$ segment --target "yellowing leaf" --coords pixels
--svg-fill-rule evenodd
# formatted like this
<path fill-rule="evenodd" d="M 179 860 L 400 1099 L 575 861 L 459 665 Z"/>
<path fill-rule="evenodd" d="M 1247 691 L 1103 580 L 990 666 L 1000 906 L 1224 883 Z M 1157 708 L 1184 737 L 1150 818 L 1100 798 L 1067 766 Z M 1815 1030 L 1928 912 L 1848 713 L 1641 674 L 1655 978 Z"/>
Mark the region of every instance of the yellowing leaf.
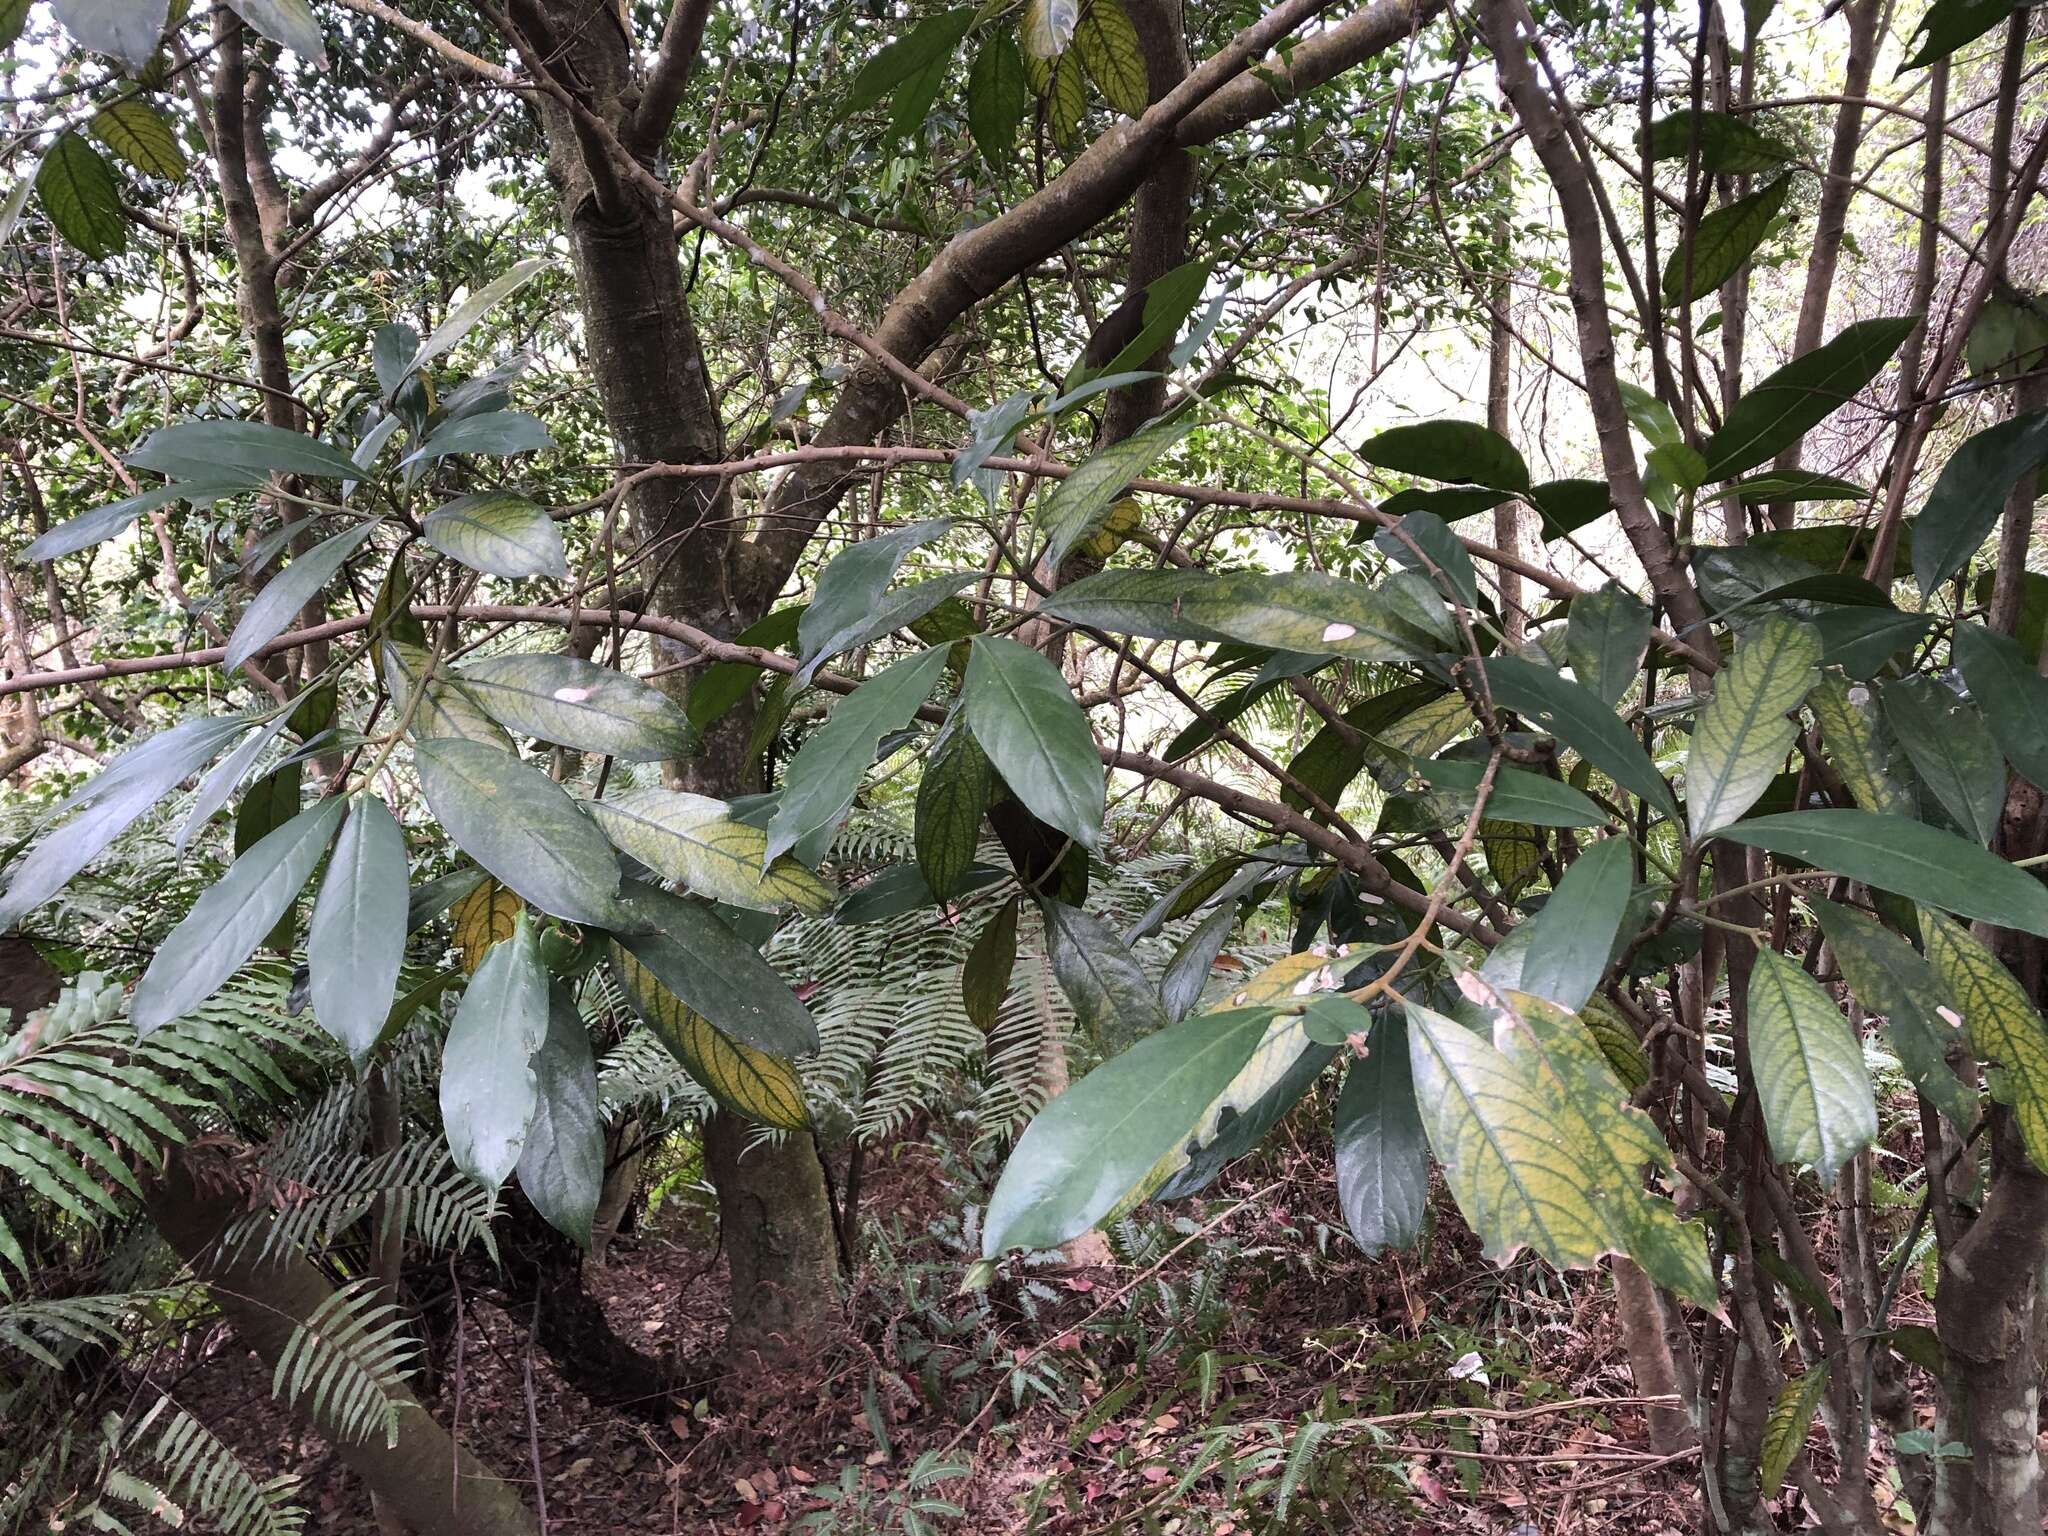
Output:
<path fill-rule="evenodd" d="M 609 950 L 611 963 L 628 1003 L 689 1073 L 722 1107 L 770 1127 L 792 1130 L 806 1129 L 810 1123 L 800 1078 L 788 1061 L 733 1040 L 679 1000 L 637 958 L 615 942 Z"/>
<path fill-rule="evenodd" d="M 1843 1164 L 1877 1139 L 1878 1127 L 1874 1095 L 1860 1045 L 1831 996 L 1796 963 L 1768 948 L 1758 949 L 1748 993 L 1748 1044 L 1752 1068 L 1773 1153 L 1778 1162 L 1812 1164 L 1823 1185 L 1830 1184 Z"/>
<path fill-rule="evenodd" d="M 1144 60 L 1132 22 L 1118 0 L 1091 0 L 1084 10 L 1074 31 L 1073 46 L 1088 74 L 1111 107 L 1128 117 L 1137 118 L 1145 112 L 1150 96 Z"/>
<path fill-rule="evenodd" d="M 1963 927 L 1923 906 L 1919 911 L 1919 923 L 1928 958 L 1953 995 L 1978 1057 L 1994 1066 L 1989 1084 L 1994 1098 L 2011 1107 L 2027 1151 L 2037 1167 L 2048 1168 L 2048 1029 L 2011 973 Z"/>
<path fill-rule="evenodd" d="M 453 737 L 486 743 L 509 752 L 513 749 L 509 738 L 464 683 L 444 671 L 430 679 L 416 708 L 411 705 L 411 692 L 427 668 L 431 653 L 423 648 L 389 640 L 381 647 L 384 679 L 399 719 L 412 707 L 409 731 L 415 742 Z"/>
<path fill-rule="evenodd" d="M 1822 648 L 1818 633 L 1805 624 L 1777 616 L 1758 622 L 1738 643 L 1732 661 L 1716 676 L 1714 695 L 1697 716 L 1687 760 L 1685 789 L 1691 832 L 1695 839 L 1735 822 L 1752 806 L 1777 773 L 1799 728 L 1787 715 L 1798 707 L 1813 685 Z"/>
<path fill-rule="evenodd" d="M 512 936 L 523 902 L 513 891 L 493 880 L 486 879 L 453 905 L 451 916 L 464 974 L 474 974 L 491 945 Z"/>
<path fill-rule="evenodd" d="M 1503 896 L 1511 896 L 1540 872 L 1540 845 L 1535 828 L 1525 824 L 1487 819 L 1480 823 L 1480 835 L 1488 869 Z"/>
<path fill-rule="evenodd" d="M 606 800 L 585 802 L 587 811 L 616 846 L 671 881 L 686 885 L 692 892 L 734 905 L 767 912 L 793 907 L 811 916 L 821 913 L 836 900 L 836 891 L 797 859 L 784 854 L 763 869 L 768 839 L 765 830 L 731 820 L 729 807 L 722 800 L 651 786 Z"/>
<path fill-rule="evenodd" d="M 1305 1009 L 1316 996 L 1337 989 L 1344 975 L 1368 952 L 1363 946 L 1318 944 L 1305 951 L 1282 958 L 1256 974 L 1225 1000 L 1226 1006 L 1236 1008 L 1271 1006 L 1295 1012 Z"/>
<path fill-rule="evenodd" d="M 89 125 L 89 133 L 137 171 L 175 181 L 185 170 L 185 159 L 174 131 L 166 119 L 138 97 L 126 97 L 110 103 L 96 114 Z"/>
<path fill-rule="evenodd" d="M 1829 1363 L 1823 1358 L 1813 1368 L 1786 1382 L 1775 1399 L 1767 1419 L 1759 1469 L 1760 1493 L 1767 1499 L 1775 1496 L 1804 1444 L 1828 1378 Z"/>
<path fill-rule="evenodd" d="M 1838 669 L 1829 668 L 1808 698 L 1821 732 L 1823 748 L 1860 808 L 1877 813 L 1912 817 L 1915 813 L 1912 799 L 1891 775 L 1886 741 L 1872 707 L 1868 690 L 1859 685 L 1853 688 Z"/>

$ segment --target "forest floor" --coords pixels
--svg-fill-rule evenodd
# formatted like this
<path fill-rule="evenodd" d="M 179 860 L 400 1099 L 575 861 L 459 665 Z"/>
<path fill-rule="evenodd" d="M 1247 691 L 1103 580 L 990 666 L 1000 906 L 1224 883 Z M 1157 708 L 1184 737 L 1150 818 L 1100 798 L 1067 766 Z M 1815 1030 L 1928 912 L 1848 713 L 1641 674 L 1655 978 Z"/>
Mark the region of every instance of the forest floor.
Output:
<path fill-rule="evenodd" d="M 1121 1264 L 1097 1270 L 1041 1269 L 977 1297 L 956 1295 L 969 1247 L 955 1193 L 985 1170 L 936 1136 L 898 1141 L 868 1172 L 870 1226 L 842 1340 L 797 1372 L 729 1378 L 702 1400 L 659 1404 L 643 1417 L 596 1407 L 552 1373 L 521 1321 L 485 1304 L 468 1305 L 435 1410 L 490 1465 L 520 1484 L 554 1536 L 747 1531 L 1157 1533 L 1232 1536 L 1273 1530 L 1658 1535 L 1692 1530 L 1697 1510 L 1689 1464 L 1657 1458 L 1623 1357 L 1605 1279 L 1487 1263 L 1454 1214 L 1438 1222 L 1421 1252 L 1365 1259 L 1344 1235 L 1323 1146 L 1302 1131 L 1227 1172 L 1211 1195 L 1118 1233 Z M 726 1315 L 725 1273 L 704 1208 L 679 1196 L 588 1273 L 615 1326 L 645 1348 L 701 1359 L 714 1352 Z M 213 1344 L 235 1367 L 193 1372 L 180 1397 L 258 1465 L 303 1476 L 313 1531 L 375 1531 L 362 1490 L 318 1442 L 298 1434 L 269 1400 L 267 1374 L 224 1337 Z"/>

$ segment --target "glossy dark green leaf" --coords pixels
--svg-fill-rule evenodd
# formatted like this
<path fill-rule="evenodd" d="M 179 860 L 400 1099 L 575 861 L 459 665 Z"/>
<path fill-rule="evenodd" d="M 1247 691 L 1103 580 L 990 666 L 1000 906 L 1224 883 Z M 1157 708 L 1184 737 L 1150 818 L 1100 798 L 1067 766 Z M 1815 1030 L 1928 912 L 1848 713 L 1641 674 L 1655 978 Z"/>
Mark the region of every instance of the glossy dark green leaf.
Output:
<path fill-rule="evenodd" d="M 1396 575 L 1374 588 L 1318 572 L 1212 574 L 1197 570 L 1116 569 L 1088 577 L 1054 593 L 1040 608 L 1044 614 L 1118 634 L 1200 641 L 1236 640 L 1270 649 L 1373 661 L 1400 661 L 1437 653 L 1451 645 L 1455 632 L 1446 609 L 1427 581 L 1415 573 Z"/>
<path fill-rule="evenodd" d="M 1396 752 L 1433 752 L 1443 745 L 1443 739 L 1427 739 L 1411 748 L 1386 741 L 1405 725 L 1439 710 L 1450 711 L 1449 696 L 1439 684 L 1425 683 L 1406 684 L 1376 695 L 1347 710 L 1342 717 L 1349 730 L 1348 734 L 1327 723 L 1286 766 L 1291 775 L 1332 805 L 1369 762 L 1397 765 L 1388 775 L 1394 783 L 1407 774 L 1407 764 Z M 1292 788 L 1282 789 L 1282 801 L 1297 809 L 1307 809 L 1307 804 Z"/>
<path fill-rule="evenodd" d="M 1479 607 L 1477 578 L 1470 555 L 1442 517 L 1431 511 L 1419 510 L 1408 514 L 1394 527 L 1380 530 L 1374 537 L 1374 544 L 1401 566 L 1420 570 L 1423 557 L 1437 570 L 1444 591 L 1469 610 Z"/>
<path fill-rule="evenodd" d="M 932 648 L 897 661 L 834 704 L 824 724 L 807 738 L 786 769 L 783 791 L 770 827 L 766 855 L 769 862 L 790 850 L 807 834 L 836 822 L 849 806 L 875 759 L 881 738 L 908 725 L 935 685 L 948 657 L 945 648 Z"/>
<path fill-rule="evenodd" d="M 1498 766 L 1486 805 L 1486 819 L 1534 826 L 1589 827 L 1605 824 L 1609 815 L 1582 792 L 1545 775 L 1504 765 Z M 1416 764 L 1416 772 L 1435 790 L 1446 797 L 1459 811 L 1468 811 L 1484 773 L 1485 764 L 1469 760 L 1442 758 Z"/>
<path fill-rule="evenodd" d="M 1125 488 L 1193 429 L 1197 419 L 1189 412 L 1153 422 L 1130 436 L 1096 451 L 1061 482 L 1038 510 L 1037 519 L 1047 538 L 1045 561 L 1056 569 L 1076 545 L 1099 529 Z"/>
<path fill-rule="evenodd" d="M 1927 615 L 1904 613 L 1889 609 L 1863 608 L 1822 610 L 1809 620 L 1823 640 L 1822 664 L 1841 667 L 1849 677 L 1862 680 L 1871 678 L 1905 647 L 1920 640 L 1932 622 Z"/>
<path fill-rule="evenodd" d="M 831 915 L 836 924 L 857 924 L 882 922 L 941 905 L 940 898 L 934 895 L 916 863 L 907 861 L 884 868 L 847 893 Z M 955 901 L 1010 878 L 1009 872 L 990 863 L 974 862 L 962 873 L 949 899 Z"/>
<path fill-rule="evenodd" d="M 745 942 L 704 905 L 646 885 L 630 885 L 624 903 L 646 931 L 616 933 L 617 940 L 678 999 L 741 1044 L 784 1058 L 811 1054 L 818 1049 L 817 1024 L 756 948 Z"/>
<path fill-rule="evenodd" d="M 1097 1041 L 1125 1040 L 1162 1030 L 1169 1022 L 1158 993 L 1133 954 L 1102 919 L 1065 903 L 1047 900 L 1041 903 L 1048 961 L 1079 1022 Z"/>
<path fill-rule="evenodd" d="M 1480 973 L 1494 987 L 1529 993 L 1575 1013 L 1593 993 L 1607 970 L 1633 891 L 1630 847 L 1625 837 L 1613 837 L 1594 844 L 1576 859 L 1542 908 L 1510 932 L 1521 937 L 1495 948 Z"/>
<path fill-rule="evenodd" d="M 61 135 L 45 153 L 35 173 L 35 189 L 43 210 L 64 240 L 90 259 L 99 260 L 119 253 L 127 248 L 126 223 L 120 207 L 120 186 L 113 169 L 82 135 L 69 131 Z"/>
<path fill-rule="evenodd" d="M 337 841 L 314 906 L 308 932 L 308 958 L 312 1004 L 319 1025 L 343 1045 L 359 1071 L 382 1032 L 396 989 L 408 932 L 407 859 L 403 834 L 382 800 L 371 794 L 357 795 Z"/>
<path fill-rule="evenodd" d="M 982 573 L 962 569 L 881 594 L 858 618 L 828 637 L 794 676 L 793 687 L 807 687 L 827 658 L 864 646 L 903 628 L 930 643 L 938 643 L 921 622 L 950 601 L 960 588 Z"/>
<path fill-rule="evenodd" d="M 1867 488 L 1833 476 L 1802 470 L 1770 470 L 1746 476 L 1730 487 L 1744 502 L 1864 501 L 1872 494 Z"/>
<path fill-rule="evenodd" d="M 1571 681 L 1538 664 L 1514 657 L 1496 656 L 1486 662 L 1487 679 L 1494 699 L 1557 737 L 1625 789 L 1645 799 L 1656 809 L 1676 820 L 1678 811 L 1669 789 L 1634 736 L 1604 700 L 1590 688 Z"/>
<path fill-rule="evenodd" d="M 459 903 L 490 877 L 480 869 L 470 866 L 455 870 L 427 881 L 409 892 L 406 916 L 406 931 L 408 935 L 417 931 Z"/>
<path fill-rule="evenodd" d="M 429 513 L 422 526 L 425 539 L 437 549 L 475 570 L 507 578 L 546 577 L 567 578 L 568 570 L 561 534 L 545 510 L 526 498 L 506 491 L 486 491 L 463 496 Z"/>
<path fill-rule="evenodd" d="M 1927 66 L 1946 58 L 2007 20 L 2021 8 L 2017 0 L 1937 0 L 1927 8 L 1915 35 L 1919 42 L 1912 55 L 1900 68 L 1900 75 L 1907 70 Z"/>
<path fill-rule="evenodd" d="M 1186 1142 L 1245 1066 L 1268 1032 L 1272 1011 L 1247 1009 L 1192 1017 L 1147 1037 L 1092 1071 L 1041 1110 L 1019 1140 L 990 1199 L 983 1226 L 983 1255 L 991 1259 L 1012 1248 L 1048 1248 L 1086 1231 L 1128 1202 Z"/>
<path fill-rule="evenodd" d="M 423 793 L 431 810 L 459 847 L 501 882 L 546 913 L 574 922 L 609 928 L 618 922 L 619 861 L 602 831 L 577 809 L 571 797 L 543 772 L 488 744 L 454 738 L 417 742 L 414 751 Z"/>
<path fill-rule="evenodd" d="M 169 15 L 169 0 L 53 0 L 52 9 L 59 20 L 82 47 L 117 58 L 132 72 L 141 72 L 154 58 Z"/>
<path fill-rule="evenodd" d="M 1349 1063 L 1334 1114 L 1334 1161 L 1338 1197 L 1350 1234 L 1370 1258 L 1390 1248 L 1409 1248 L 1420 1238 L 1428 1212 L 1429 1176 L 1428 1147 L 1414 1093 L 1404 1021 L 1398 1010 L 1388 1010 L 1374 1026 L 1366 1059 Z"/>
<path fill-rule="evenodd" d="M 985 754 L 967 726 L 963 711 L 949 719 L 928 756 L 918 790 L 914 820 L 914 842 L 918 867 L 934 897 L 950 898 L 976 855 L 983 817 L 993 786 L 993 771 Z"/>
<path fill-rule="evenodd" d="M 1222 947 L 1240 920 L 1234 903 L 1225 903 L 1203 921 L 1183 942 L 1167 965 L 1160 982 L 1160 997 L 1165 1014 L 1170 1021 L 1178 1021 L 1192 1011 L 1207 983 Z"/>
<path fill-rule="evenodd" d="M 558 653 L 533 653 L 490 657 L 464 664 L 457 672 L 470 696 L 504 727 L 547 742 L 634 762 L 652 762 L 685 756 L 694 749 L 695 739 L 682 712 L 657 687 L 619 670 Z"/>
<path fill-rule="evenodd" d="M 156 430 L 126 461 L 133 467 L 154 470 L 201 486 L 238 480 L 260 486 L 268 473 L 286 474 L 318 479 L 353 480 L 360 474 L 348 455 L 318 438 L 259 422 L 223 418 L 180 422 Z"/>
<path fill-rule="evenodd" d="M 971 1023 L 985 1034 L 994 1027 L 1009 986 L 1016 958 L 1021 897 L 1011 896 L 980 931 L 963 964 L 961 978 L 963 1008 Z"/>
<path fill-rule="evenodd" d="M 942 66 L 967 33 L 975 17 L 974 7 L 962 6 L 928 18 L 907 33 L 884 47 L 865 63 L 856 76 L 843 110 L 849 113 L 858 112 L 878 102 L 900 86 L 937 66 Z"/>
<path fill-rule="evenodd" d="M 872 620 L 905 557 L 910 553 L 945 536 L 953 526 L 949 519 L 929 519 L 852 544 L 831 559 L 819 575 L 814 599 L 796 616 L 801 658 L 811 665 L 856 643 L 849 639 Z"/>
<path fill-rule="evenodd" d="M 1789 174 L 1704 215 L 1691 239 L 1682 239 L 1667 260 L 1661 284 L 1668 303 L 1686 304 L 1713 293 L 1748 261 L 1764 238 L 1783 205 L 1792 183 Z"/>
<path fill-rule="evenodd" d="M 1337 1053 L 1333 1048 L 1293 1036 L 1282 1047 L 1285 1055 L 1274 1072 L 1263 1074 L 1258 1093 L 1241 1106 L 1233 1104 L 1220 1115 L 1213 1134 L 1188 1150 L 1188 1162 L 1158 1187 L 1152 1198 L 1162 1202 L 1188 1198 L 1208 1188 L 1229 1164 L 1254 1151 L 1309 1090 Z"/>
<path fill-rule="evenodd" d="M 587 1250 L 605 1174 L 605 1142 L 596 1068 L 589 1035 L 572 997 L 559 982 L 550 986 L 546 1032 L 530 1063 L 535 1083 L 535 1107 L 516 1166 L 519 1185 L 544 1220 Z"/>
<path fill-rule="evenodd" d="M 1016 146 L 1018 131 L 1030 107 L 1030 93 L 1014 34 L 1008 27 L 993 28 L 977 54 L 969 79 L 968 112 L 970 131 L 986 165 L 997 172 L 1007 168 Z"/>
<path fill-rule="evenodd" d="M 2014 638 L 1973 623 L 1957 624 L 1954 635 L 1954 656 L 1973 697 L 1988 706 L 1981 714 L 2000 750 L 2015 769 L 2037 787 L 2048 788 L 2048 684 Z"/>
<path fill-rule="evenodd" d="M 1530 493 L 1530 501 L 1539 514 L 1545 540 L 1562 538 L 1597 520 L 1612 509 L 1612 492 L 1604 480 L 1562 479 L 1537 484 Z"/>
<path fill-rule="evenodd" d="M 1647 649 L 1651 625 L 1649 609 L 1631 593 L 1616 585 L 1574 597 L 1569 612 L 1566 648 L 1567 660 L 1577 680 L 1609 706 L 1617 705 L 1637 677 Z"/>
<path fill-rule="evenodd" d="M 1919 778 L 1966 836 L 1988 848 L 1997 833 L 2005 797 L 2005 765 L 1982 710 L 1933 677 L 1915 675 L 1883 682 L 1878 688 L 1886 721 L 1894 738 L 1900 743 Z M 1994 712 L 2018 707 L 2019 699 L 1994 696 Z"/>
<path fill-rule="evenodd" d="M 1108 364 L 1095 372 L 1087 384 L 1062 395 L 1048 407 L 1048 414 L 1061 414 L 1088 397 L 1082 389 L 1107 390 L 1111 380 L 1123 375 L 1118 386 L 1157 376 L 1141 371 L 1156 355 L 1173 343 L 1181 326 L 1199 302 L 1213 270 L 1212 262 L 1197 260 L 1177 266 L 1145 286 L 1142 321 L 1137 332 Z"/>
<path fill-rule="evenodd" d="M 1851 400 L 1879 374 L 1919 321 L 1910 316 L 1866 320 L 1849 325 L 1825 344 L 1791 361 L 1742 394 L 1728 413 L 1721 429 L 1704 446 L 1709 481 L 1727 480 L 1774 457 Z"/>
<path fill-rule="evenodd" d="M 222 666 L 229 673 L 239 672 L 242 665 L 298 620 L 304 609 L 327 588 L 352 554 L 375 531 L 372 523 L 332 536 L 296 558 L 264 584 L 246 608 L 228 640 Z"/>
<path fill-rule="evenodd" d="M 1511 492 L 1527 492 L 1531 484 L 1525 461 L 1509 441 L 1484 426 L 1463 421 L 1445 420 L 1409 424 L 1389 429 L 1366 441 L 1358 450 L 1361 459 L 1380 467 L 1444 482 L 1468 483 Z"/>
<path fill-rule="evenodd" d="M 1947 460 L 1917 520 L 1912 539 L 1913 570 L 1924 597 L 1965 566 L 1996 527 L 2015 485 L 2048 463 L 2048 412 L 2036 412 L 2003 421 L 1966 439 Z"/>
<path fill-rule="evenodd" d="M 757 679 L 763 675 L 763 669 L 748 662 L 719 662 L 707 667 L 690 683 L 685 708 L 689 723 L 699 731 L 707 731 L 745 697 Z M 736 643 L 770 649 L 782 649 L 794 643 L 805 605 L 790 605 L 772 612 L 736 636 Z"/>
<path fill-rule="evenodd" d="M 130 1017 L 139 1035 L 146 1036 L 183 1015 L 211 996 L 250 956 L 298 896 L 319 863 L 342 817 L 343 800 L 324 801 L 277 829 L 234 861 L 216 884 L 207 890 L 160 946 L 131 997 Z"/>
<path fill-rule="evenodd" d="M 1093 848 L 1099 839 L 1106 795 L 1103 768 L 1087 718 L 1060 671 L 1041 654 L 1005 637 L 981 636 L 972 641 L 962 698 L 968 726 L 1005 784 L 1035 817 L 1082 845 Z"/>
<path fill-rule="evenodd" d="M 1722 830 L 1720 837 L 1776 853 L 1917 901 L 2020 931 L 2048 937 L 2048 892 L 2037 878 L 1956 835 L 1904 818 L 1851 809 L 1804 810 L 1755 818 Z"/>
<path fill-rule="evenodd" d="M 1978 1117 L 1977 1093 L 1958 1077 L 1947 1056 L 1959 1033 L 1943 1014 L 1955 1015 L 1955 1002 L 1946 984 L 1927 961 L 1904 940 L 1859 911 L 1811 896 L 1806 901 L 1817 918 L 1837 964 L 1857 1000 L 1872 1014 L 1882 1019 L 1884 1031 L 1911 1082 L 1959 1131 L 1967 1132 Z"/>
<path fill-rule="evenodd" d="M 445 1134 L 454 1164 L 488 1190 L 496 1191 L 517 1166 L 535 1113 L 538 1089 L 532 1062 L 548 1033 L 550 984 L 531 925 L 522 910 L 510 937 L 491 946 L 468 984 L 450 1026 L 442 1055 L 439 1098 Z"/>
<path fill-rule="evenodd" d="M 1708 175 L 1749 176 L 1780 168 L 1795 158 L 1792 151 L 1744 117 L 1713 111 L 1682 111 L 1665 116 L 1652 124 L 1649 135 L 1650 157 L 1653 161 L 1676 159 L 1691 161 L 1697 148 L 1698 165 Z"/>

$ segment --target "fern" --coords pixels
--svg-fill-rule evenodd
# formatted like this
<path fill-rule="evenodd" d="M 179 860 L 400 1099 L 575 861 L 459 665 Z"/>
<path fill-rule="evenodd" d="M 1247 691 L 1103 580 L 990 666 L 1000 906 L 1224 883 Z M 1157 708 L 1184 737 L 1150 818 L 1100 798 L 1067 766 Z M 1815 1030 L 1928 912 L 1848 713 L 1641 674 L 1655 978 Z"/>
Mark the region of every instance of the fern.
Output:
<path fill-rule="evenodd" d="M 407 1235 L 431 1249 L 458 1253 L 478 1243 L 497 1259 L 491 1226 L 496 1214 L 495 1196 L 455 1168 L 445 1143 L 438 1137 L 407 1142 L 378 1157 L 352 1153 L 337 1156 L 278 1189 L 273 1208 L 238 1218 L 223 1236 L 222 1245 L 232 1251 L 252 1251 L 261 1259 L 291 1249 L 316 1252 L 368 1214 L 386 1211 Z"/>
<path fill-rule="evenodd" d="M 291 1502 L 299 1479 L 288 1476 L 259 1480 L 211 1429 L 164 1397 L 118 1439 L 112 1432 L 120 1459 L 130 1464 L 143 1457 L 163 1471 L 163 1487 L 150 1489 L 160 1499 L 169 1492 L 219 1526 L 224 1536 L 297 1536 L 303 1529 L 306 1513 Z"/>
<path fill-rule="evenodd" d="M 273 1372 L 272 1394 L 289 1406 L 300 1406 L 306 1415 L 348 1443 L 361 1443 L 381 1427 L 388 1449 L 397 1446 L 400 1417 L 407 1402 L 404 1374 L 416 1352 L 401 1308 L 387 1300 L 375 1279 L 363 1279 L 338 1289 L 295 1329 Z"/>
<path fill-rule="evenodd" d="M 190 1295 L 186 1287 L 174 1287 L 161 1290 L 136 1291 L 19 1301 L 0 1306 L 0 1346 L 13 1348 L 53 1370 L 63 1369 L 64 1359 L 57 1351 L 68 1354 L 80 1346 L 120 1347 L 134 1344 L 138 1320 L 143 1314 L 168 1312 Z"/>

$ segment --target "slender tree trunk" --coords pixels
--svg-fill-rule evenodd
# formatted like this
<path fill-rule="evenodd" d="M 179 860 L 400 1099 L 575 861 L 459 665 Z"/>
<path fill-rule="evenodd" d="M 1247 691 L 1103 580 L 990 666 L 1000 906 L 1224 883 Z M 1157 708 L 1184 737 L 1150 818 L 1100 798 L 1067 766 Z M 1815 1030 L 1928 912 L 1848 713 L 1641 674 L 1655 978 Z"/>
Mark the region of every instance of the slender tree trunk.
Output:
<path fill-rule="evenodd" d="M 224 1250 L 218 1239 L 244 1209 L 244 1188 L 219 1148 L 188 1147 L 171 1156 L 162 1177 L 149 1186 L 145 1205 L 151 1220 L 209 1291 L 241 1341 L 273 1369 L 295 1333 L 334 1292 L 316 1268 L 291 1250 L 261 1260 L 254 1256 L 260 1244 L 244 1241 Z M 329 1407 L 319 1406 L 308 1415 L 312 1425 L 362 1480 L 380 1506 L 413 1530 L 438 1536 L 540 1536 L 539 1527 L 513 1487 L 458 1445 L 410 1392 L 402 1392 L 398 1441 L 389 1447 L 381 1434 L 353 1444 L 341 1433 Z"/>
<path fill-rule="evenodd" d="M 832 1216 L 814 1139 L 792 1133 L 770 1141 L 751 1123 L 723 1111 L 711 1117 L 703 1130 L 706 1164 L 719 1195 L 722 1230 L 731 1280 L 732 1319 L 726 1345 L 729 1362 L 800 1360 L 821 1341 L 834 1319 L 837 1257 Z"/>

